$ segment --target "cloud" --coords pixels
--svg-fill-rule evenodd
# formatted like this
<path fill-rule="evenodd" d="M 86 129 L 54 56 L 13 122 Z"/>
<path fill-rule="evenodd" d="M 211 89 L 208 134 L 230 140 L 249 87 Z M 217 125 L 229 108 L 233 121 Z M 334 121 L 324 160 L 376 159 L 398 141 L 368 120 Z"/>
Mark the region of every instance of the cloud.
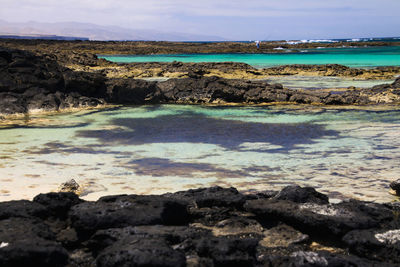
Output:
<path fill-rule="evenodd" d="M 323 32 L 334 22 L 339 26 L 346 22 L 349 29 L 343 30 L 356 30 L 353 26 L 358 21 L 365 23 L 364 27 L 376 28 L 379 24 L 382 29 L 386 27 L 396 33 L 395 27 L 400 26 L 397 18 L 400 5 L 400 0 L 332 0 L 328 1 L 314 0 L 284 0 L 276 1 L 254 0 L 205 0 L 199 1 L 177 0 L 41 0 L 1 0 L 0 17 L 5 20 L 14 22 L 29 21 L 54 22 L 73 21 L 99 24 L 104 25 L 117 25 L 130 28 L 155 29 L 195 33 L 203 33 L 238 37 L 243 35 L 242 39 L 251 38 L 249 28 L 254 29 L 255 34 L 268 26 L 282 27 L 282 31 L 291 30 L 295 33 L 299 33 L 300 27 L 303 35 L 307 35 L 306 27 L 317 28 L 314 32 Z M 240 22 L 240 26 L 235 26 L 234 32 L 229 25 L 236 25 Z M 286 29 L 290 24 L 291 28 Z"/>

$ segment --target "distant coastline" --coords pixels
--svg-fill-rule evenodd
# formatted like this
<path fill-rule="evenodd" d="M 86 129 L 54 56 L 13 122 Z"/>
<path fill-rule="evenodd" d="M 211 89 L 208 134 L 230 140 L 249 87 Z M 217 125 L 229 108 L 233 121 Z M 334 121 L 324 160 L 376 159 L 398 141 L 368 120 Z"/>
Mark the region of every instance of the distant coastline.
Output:
<path fill-rule="evenodd" d="M 0 34 L 0 39 L 22 39 L 45 40 L 56 40 L 73 41 L 77 40 L 84 41 L 89 41 L 89 38 L 85 37 L 64 36 L 52 35 L 16 35 Z"/>

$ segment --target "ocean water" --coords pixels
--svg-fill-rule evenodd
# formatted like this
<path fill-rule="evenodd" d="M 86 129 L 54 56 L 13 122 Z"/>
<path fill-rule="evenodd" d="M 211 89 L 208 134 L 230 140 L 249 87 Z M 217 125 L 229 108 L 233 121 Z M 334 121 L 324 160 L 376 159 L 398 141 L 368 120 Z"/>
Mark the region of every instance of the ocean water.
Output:
<path fill-rule="evenodd" d="M 115 62 L 125 63 L 132 62 L 170 62 L 174 61 L 189 62 L 241 62 L 246 63 L 258 68 L 263 68 L 281 65 L 296 64 L 339 64 L 348 66 L 361 68 L 383 66 L 400 66 L 400 46 L 388 46 L 384 47 L 364 47 L 348 48 L 350 47 L 338 48 L 304 49 L 300 52 L 293 52 L 289 50 L 282 49 L 280 53 L 260 54 L 187 54 L 165 55 L 132 55 L 110 56 L 102 55 L 99 57 Z"/>
<path fill-rule="evenodd" d="M 337 200 L 353 197 L 360 199 L 382 202 L 396 200 L 388 191 L 390 181 L 400 178 L 400 108 L 384 109 L 327 108 L 307 106 L 221 107 L 189 105 L 152 105 L 144 106 L 122 107 L 60 114 L 31 116 L 10 122 L 3 121 L 0 128 L 0 201 L 25 198 L 30 199 L 39 193 L 56 190 L 60 184 L 72 178 L 84 187 L 83 199 L 94 200 L 103 195 L 118 194 L 156 194 L 212 185 L 233 186 L 244 192 L 251 190 L 277 190 L 294 183 L 304 186 L 313 186 Z"/>

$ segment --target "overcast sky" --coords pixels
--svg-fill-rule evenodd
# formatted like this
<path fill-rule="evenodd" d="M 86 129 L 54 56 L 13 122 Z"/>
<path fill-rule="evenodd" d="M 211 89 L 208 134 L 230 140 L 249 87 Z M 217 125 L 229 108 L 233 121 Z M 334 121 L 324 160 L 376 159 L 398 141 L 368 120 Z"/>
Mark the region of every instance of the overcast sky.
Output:
<path fill-rule="evenodd" d="M 138 29 L 152 29 L 188 33 L 214 35 L 236 40 L 264 39 L 268 40 L 285 39 L 338 38 L 367 37 L 400 36 L 400 0 L 229 0 L 199 0 L 195 1 L 185 0 L 0 0 L 0 19 L 12 22 L 25 22 L 29 21 L 48 22 L 64 22 L 68 21 L 92 23 L 102 25 L 115 25 L 127 28 Z"/>

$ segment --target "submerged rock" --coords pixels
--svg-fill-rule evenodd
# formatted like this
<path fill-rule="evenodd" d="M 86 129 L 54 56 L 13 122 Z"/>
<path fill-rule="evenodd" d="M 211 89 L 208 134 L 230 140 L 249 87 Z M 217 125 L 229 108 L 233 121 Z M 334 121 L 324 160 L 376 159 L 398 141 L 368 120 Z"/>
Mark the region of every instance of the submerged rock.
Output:
<path fill-rule="evenodd" d="M 78 193 L 78 190 L 80 190 L 80 185 L 73 179 L 70 180 L 66 182 L 61 185 L 58 191 L 61 192 L 65 192 Z"/>

